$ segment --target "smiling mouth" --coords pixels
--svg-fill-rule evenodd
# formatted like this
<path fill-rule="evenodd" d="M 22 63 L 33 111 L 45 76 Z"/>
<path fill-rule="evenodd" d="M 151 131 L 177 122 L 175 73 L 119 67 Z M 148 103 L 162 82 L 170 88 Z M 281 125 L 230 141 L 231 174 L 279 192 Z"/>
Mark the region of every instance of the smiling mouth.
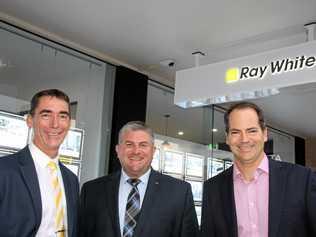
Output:
<path fill-rule="evenodd" d="M 252 146 L 247 145 L 249 146 L 238 146 L 238 149 L 243 152 L 248 152 L 252 150 L 254 146 L 250 145 Z"/>
<path fill-rule="evenodd" d="M 48 136 L 54 137 L 59 136 L 63 133 L 61 132 L 51 132 L 47 134 L 49 135 Z"/>
<path fill-rule="evenodd" d="M 129 159 L 133 161 L 139 161 L 143 159 L 139 157 L 138 157 L 130 157 Z"/>

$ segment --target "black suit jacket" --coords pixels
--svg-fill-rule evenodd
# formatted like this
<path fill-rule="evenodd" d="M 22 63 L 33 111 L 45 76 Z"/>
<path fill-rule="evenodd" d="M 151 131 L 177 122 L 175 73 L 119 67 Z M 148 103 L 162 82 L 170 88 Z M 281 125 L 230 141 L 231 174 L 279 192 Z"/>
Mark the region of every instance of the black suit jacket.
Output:
<path fill-rule="evenodd" d="M 151 169 L 151 172 L 137 225 L 134 233 L 134 237 L 197 237 L 198 225 L 193 200 L 191 188 L 189 184 L 183 181 L 178 180 L 169 176 L 163 175 Z M 121 237 L 120 230 L 118 208 L 118 197 L 120 177 L 120 172 L 113 174 L 90 181 L 83 185 L 81 192 L 80 217 L 80 223 L 79 228 L 81 237 Z"/>
<path fill-rule="evenodd" d="M 307 237 L 316 236 L 316 174 L 309 169 L 300 166 L 278 161 L 269 160 L 269 215 L 268 232 L 269 237 Z M 238 237 L 236 213 L 233 186 L 233 169 L 232 167 L 217 176 L 208 180 L 204 183 L 203 204 L 202 209 L 201 232 L 202 237 Z"/>
<path fill-rule="evenodd" d="M 29 150 L 27 146 L 25 148 L 18 152 L 9 156 L 0 158 L 0 237 L 30 237 L 35 236 L 41 222 L 42 214 L 42 207 L 39 183 L 34 163 Z M 77 237 L 78 208 L 79 190 L 79 184 L 76 176 L 64 166 L 60 163 L 60 167 L 63 179 L 64 186 L 67 205 L 68 235 L 70 237 Z"/>

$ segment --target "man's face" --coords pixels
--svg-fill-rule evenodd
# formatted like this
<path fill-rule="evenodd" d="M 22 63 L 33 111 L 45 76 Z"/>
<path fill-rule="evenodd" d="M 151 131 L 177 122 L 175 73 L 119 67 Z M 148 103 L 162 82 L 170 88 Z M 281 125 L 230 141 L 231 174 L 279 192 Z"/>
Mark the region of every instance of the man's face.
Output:
<path fill-rule="evenodd" d="M 264 155 L 264 144 L 267 139 L 267 129 L 262 130 L 259 124 L 259 120 L 256 111 L 250 108 L 246 108 L 244 109 L 237 109 L 232 111 L 229 117 L 229 130 L 226 138 L 226 142 L 230 147 L 234 155 L 237 165 L 249 165 L 253 164 L 258 165 L 262 159 Z"/>
<path fill-rule="evenodd" d="M 58 153 L 59 148 L 63 141 L 70 127 L 70 120 L 69 107 L 67 103 L 63 100 L 59 99 L 55 97 L 48 96 L 44 96 L 39 99 L 38 106 L 35 108 L 34 115 L 29 115 L 27 119 L 27 125 L 31 128 L 33 128 L 33 135 L 34 133 L 33 141 L 36 146 L 42 151 L 46 154 L 51 157 L 55 157 Z"/>
<path fill-rule="evenodd" d="M 154 145 L 152 143 L 151 138 L 149 134 L 143 131 L 139 130 L 140 131 L 128 131 L 124 133 L 122 137 L 122 141 L 116 146 L 116 151 L 121 164 L 123 169 L 129 177 L 134 178 L 138 178 L 148 171 L 150 169 L 155 149 Z"/>

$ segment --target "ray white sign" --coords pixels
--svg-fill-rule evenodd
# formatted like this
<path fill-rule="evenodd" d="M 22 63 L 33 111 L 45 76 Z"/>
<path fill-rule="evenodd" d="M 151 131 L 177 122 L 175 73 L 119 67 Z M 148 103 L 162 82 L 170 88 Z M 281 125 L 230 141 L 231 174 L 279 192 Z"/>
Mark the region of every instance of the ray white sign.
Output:
<path fill-rule="evenodd" d="M 256 79 L 264 79 L 267 73 L 269 73 L 272 75 L 295 71 L 311 68 L 316 65 L 316 56 L 307 56 L 301 55 L 303 56 L 298 56 L 294 58 L 286 58 L 279 60 L 271 61 L 271 63 L 265 65 L 253 66 L 244 66 L 240 68 L 229 68 L 226 72 L 226 83 L 230 83 L 235 82 L 239 80 Z"/>
<path fill-rule="evenodd" d="M 175 94 L 174 103 L 184 108 L 188 107 L 201 106 L 209 104 L 221 103 L 229 101 L 262 96 L 272 94 L 281 88 L 309 83 L 316 82 L 316 41 L 312 41 L 280 49 L 227 61 L 197 67 L 176 72 Z"/>

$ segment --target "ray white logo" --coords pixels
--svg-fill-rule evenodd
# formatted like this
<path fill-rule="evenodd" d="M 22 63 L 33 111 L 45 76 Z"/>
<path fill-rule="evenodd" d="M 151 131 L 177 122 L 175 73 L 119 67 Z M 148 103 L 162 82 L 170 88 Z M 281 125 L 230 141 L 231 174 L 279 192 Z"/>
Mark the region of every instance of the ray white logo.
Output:
<path fill-rule="evenodd" d="M 298 56 L 293 59 L 289 58 L 284 58 L 286 59 L 272 61 L 270 64 L 251 67 L 249 66 L 244 66 L 240 68 L 234 67 L 236 68 L 229 68 L 226 72 L 225 83 L 231 83 L 241 80 L 256 79 L 260 80 L 264 78 L 268 72 L 272 75 L 284 73 L 294 71 L 302 70 L 306 68 L 311 68 L 316 66 L 316 56 L 311 56 L 307 57 L 303 55 L 302 56 Z"/>

